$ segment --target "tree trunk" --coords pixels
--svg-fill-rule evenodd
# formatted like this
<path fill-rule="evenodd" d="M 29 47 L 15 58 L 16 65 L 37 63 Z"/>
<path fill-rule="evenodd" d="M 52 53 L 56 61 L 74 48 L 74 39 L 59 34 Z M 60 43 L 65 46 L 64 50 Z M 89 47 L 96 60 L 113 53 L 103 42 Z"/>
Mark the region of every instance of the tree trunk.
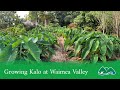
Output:
<path fill-rule="evenodd" d="M 103 31 L 102 29 L 103 35 L 105 32 L 105 26 L 106 28 L 105 23 L 105 14 L 103 10 L 102 13 L 102 25 L 103 29 L 102 27 Z"/>
<path fill-rule="evenodd" d="M 120 28 L 119 30 L 120 26 L 120 12 L 118 11 L 114 11 L 113 14 L 113 20 L 116 21 L 112 24 L 115 26 L 115 32 L 117 35 L 117 37 L 120 37 Z"/>
<path fill-rule="evenodd" d="M 48 20 L 46 18 L 44 21 L 44 26 L 46 27 L 48 24 Z"/>
<path fill-rule="evenodd" d="M 117 37 L 119 37 L 119 29 L 118 20 L 116 18 L 116 29 Z"/>
<path fill-rule="evenodd" d="M 45 28 L 47 25 L 47 20 L 45 18 L 44 23 Z"/>
<path fill-rule="evenodd" d="M 118 29 L 118 33 L 117 31 L 118 34 L 118 37 L 120 37 L 120 29 Z"/>

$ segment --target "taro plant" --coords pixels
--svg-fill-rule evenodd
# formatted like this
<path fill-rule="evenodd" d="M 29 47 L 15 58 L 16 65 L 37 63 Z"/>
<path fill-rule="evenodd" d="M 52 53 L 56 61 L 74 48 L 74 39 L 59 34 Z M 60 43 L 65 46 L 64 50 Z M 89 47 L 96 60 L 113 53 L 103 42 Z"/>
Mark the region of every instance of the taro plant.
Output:
<path fill-rule="evenodd" d="M 66 52 L 69 52 L 69 57 L 79 57 L 83 59 L 81 60 L 89 60 L 94 63 L 101 60 L 104 62 L 108 61 L 106 60 L 120 59 L 117 57 L 120 57 L 120 39 L 116 37 L 107 35 L 102 33 L 93 31 L 94 32 L 89 32 L 85 30 L 79 29 L 71 29 L 64 27 L 51 27 L 49 28 L 37 27 L 29 31 L 26 31 L 24 34 L 22 29 L 20 33 L 17 34 L 17 32 L 14 33 L 13 31 L 19 31 L 20 29 L 20 27 L 16 27 L 19 29 L 15 30 L 12 28 L 14 35 L 10 33 L 2 32 L 0 34 L 0 62 L 12 62 L 12 63 L 17 60 L 25 60 L 29 62 L 33 62 L 34 61 L 38 62 L 45 61 L 49 61 L 51 58 L 54 53 L 55 55 L 55 46 L 57 43 L 57 37 L 61 36 L 61 35 L 63 36 L 65 41 L 64 48 Z"/>
<path fill-rule="evenodd" d="M 83 59 L 81 60 L 89 59 L 94 63 L 95 63 L 99 60 L 102 60 L 104 62 L 108 61 L 106 60 L 112 58 L 113 54 L 114 54 L 113 51 L 113 44 L 114 44 L 112 40 L 106 35 L 98 32 L 89 32 L 91 33 L 82 34 L 75 42 L 75 55 L 78 56 L 79 56 Z"/>
<path fill-rule="evenodd" d="M 53 53 L 54 55 L 54 44 L 55 46 L 57 39 L 56 41 L 56 36 L 52 34 L 54 33 L 49 32 L 46 30 L 42 30 L 42 29 L 41 27 L 39 32 L 39 29 L 38 31 L 39 28 L 36 28 L 37 30 L 37 32 L 33 30 L 36 30 L 34 29 L 28 32 L 28 35 L 27 33 L 25 37 L 24 35 L 24 39 L 27 43 L 30 39 L 35 45 L 36 46 L 40 49 L 41 49 L 41 53 L 40 56 L 39 56 L 42 61 L 49 61 L 52 55 Z M 26 43 L 24 46 L 25 50 L 26 48 Z"/>
<path fill-rule="evenodd" d="M 55 52 L 54 51 L 54 46 L 57 42 L 57 38 L 52 34 L 49 32 L 42 32 L 42 37 L 35 43 L 39 46 L 38 47 L 42 49 L 41 59 L 44 61 L 49 61 L 52 56 Z"/>
<path fill-rule="evenodd" d="M 74 43 L 77 39 L 78 41 L 78 39 L 82 34 L 86 32 L 87 31 L 77 30 L 68 30 L 64 32 L 65 40 L 65 50 L 69 52 L 69 55 L 70 57 L 75 56 L 75 52 L 74 51 L 75 47 L 75 43 Z"/>
<path fill-rule="evenodd" d="M 53 48 L 51 47 L 56 43 L 56 39 L 51 33 L 43 32 L 38 34 L 36 35 L 38 36 L 34 36 L 37 34 L 30 34 L 29 36 L 21 35 L 20 36 L 16 38 L 17 37 L 12 37 L 9 35 L 8 34 L 4 36 L 0 37 L 0 61 L 9 61 L 7 62 L 11 61 L 20 60 L 25 60 L 30 61 L 28 62 L 35 61 L 40 62 L 42 58 L 42 56 L 47 56 L 47 59 L 51 57 L 51 56 L 54 52 Z"/>
<path fill-rule="evenodd" d="M 114 44 L 113 47 L 113 51 L 114 55 L 112 59 L 120 59 L 120 39 L 114 36 L 110 35 L 109 37 Z"/>
<path fill-rule="evenodd" d="M 28 61 L 29 60 L 34 60 L 38 62 L 40 62 L 41 58 L 40 60 L 41 49 L 39 48 L 38 47 L 30 38 L 23 36 L 18 39 L 20 40 L 17 40 L 10 44 L 6 45 L 3 43 L 0 44 L 0 61 L 2 62 L 6 62 L 4 61 L 9 62 L 14 62 L 14 61 L 19 59 L 23 59 Z"/>
<path fill-rule="evenodd" d="M 3 61 L 8 62 L 13 62 L 16 58 L 18 49 L 16 48 L 12 48 L 15 47 L 11 44 L 16 40 L 13 36 L 13 38 L 9 36 L 11 35 L 7 35 L 3 36 L 1 34 L 0 41 L 0 62 L 5 62 Z"/>
<path fill-rule="evenodd" d="M 16 59 L 17 53 L 17 49 L 16 48 L 12 49 L 12 45 L 9 45 L 4 48 L 3 49 L 4 45 L 2 44 L 0 44 L 0 62 L 7 62 L 14 63 L 12 62 Z"/>

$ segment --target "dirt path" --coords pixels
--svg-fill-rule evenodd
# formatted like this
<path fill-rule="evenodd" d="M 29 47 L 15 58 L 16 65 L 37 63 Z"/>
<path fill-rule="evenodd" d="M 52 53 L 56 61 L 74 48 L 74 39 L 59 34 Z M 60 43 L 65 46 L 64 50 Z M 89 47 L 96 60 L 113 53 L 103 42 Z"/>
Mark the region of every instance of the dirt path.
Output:
<path fill-rule="evenodd" d="M 55 54 L 52 56 L 51 61 L 54 62 L 62 62 L 69 61 L 80 60 L 82 59 L 78 57 L 74 57 L 70 58 L 68 56 L 68 51 L 67 53 L 64 49 L 64 38 L 62 37 L 58 37 L 57 39 L 58 47 L 56 44 L 55 49 Z"/>

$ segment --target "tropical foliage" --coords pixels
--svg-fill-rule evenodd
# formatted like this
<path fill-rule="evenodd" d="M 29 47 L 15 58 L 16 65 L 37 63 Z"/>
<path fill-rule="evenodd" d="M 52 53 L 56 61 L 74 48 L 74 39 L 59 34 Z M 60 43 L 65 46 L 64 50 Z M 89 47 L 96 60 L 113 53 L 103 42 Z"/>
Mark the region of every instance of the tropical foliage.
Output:
<path fill-rule="evenodd" d="M 21 22 L 21 19 L 14 15 L 13 12 L 2 12 L 1 10 L 0 14 L 1 26 L 5 28 L 1 28 L 0 37 L 0 62 L 9 62 L 13 63 L 18 60 L 24 60 L 30 63 L 35 61 L 39 63 L 39 62 L 46 61 L 48 62 L 51 61 L 52 56 L 56 54 L 56 47 L 61 47 L 58 44 L 57 38 L 62 36 L 64 39 L 64 52 L 68 54 L 68 59 L 70 59 L 74 57 L 79 57 L 81 62 L 88 61 L 94 63 L 95 63 L 100 61 L 105 62 L 112 60 L 116 60 L 120 59 L 120 33 L 119 12 L 111 11 L 110 12 L 106 11 L 30 11 L 28 18 L 25 19 L 29 20 L 36 21 L 40 24 L 34 28 L 27 30 Z M 8 20 L 12 20 L 7 23 L 7 26 L 2 25 Z M 7 15 L 5 16 L 3 20 L 3 14 Z M 9 19 L 9 18 L 13 18 L 14 19 Z"/>

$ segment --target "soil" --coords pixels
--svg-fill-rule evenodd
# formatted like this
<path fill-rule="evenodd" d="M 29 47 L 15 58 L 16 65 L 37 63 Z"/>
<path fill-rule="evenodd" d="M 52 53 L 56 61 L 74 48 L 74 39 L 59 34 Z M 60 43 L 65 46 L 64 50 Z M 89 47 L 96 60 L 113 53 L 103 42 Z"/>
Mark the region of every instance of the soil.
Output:
<path fill-rule="evenodd" d="M 72 61 L 81 60 L 81 58 L 77 57 L 71 57 L 73 58 L 68 57 L 68 51 L 67 53 L 64 49 L 64 38 L 62 37 L 58 37 L 57 41 L 58 45 L 58 47 L 56 44 L 55 49 L 55 54 L 52 56 L 51 61 L 54 62 L 61 62 Z"/>

